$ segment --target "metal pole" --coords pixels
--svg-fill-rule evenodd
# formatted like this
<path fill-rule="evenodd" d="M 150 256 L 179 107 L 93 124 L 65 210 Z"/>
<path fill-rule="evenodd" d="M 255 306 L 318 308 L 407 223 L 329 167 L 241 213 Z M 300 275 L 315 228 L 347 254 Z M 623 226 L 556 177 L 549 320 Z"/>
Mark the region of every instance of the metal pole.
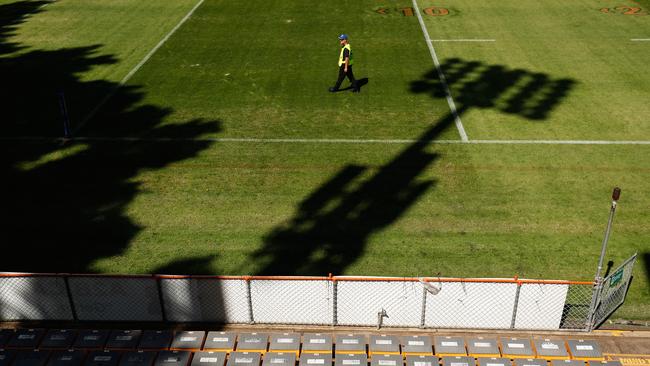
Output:
<path fill-rule="evenodd" d="M 423 285 L 422 288 L 422 293 L 423 291 L 422 300 L 422 305 L 421 316 L 420 327 L 421 329 L 425 328 L 426 314 L 426 306 L 427 290 Z"/>
<path fill-rule="evenodd" d="M 601 248 L 601 252 L 595 277 L 595 284 L 590 309 L 590 313 L 588 319 L 587 330 L 592 332 L 594 325 L 595 317 L 601 291 L 603 278 L 600 276 L 602 269 L 613 221 L 617 205 L 617 202 L 620 197 L 621 191 L 620 187 L 615 187 L 612 194 L 612 201 L 609 218 Z"/>
<path fill-rule="evenodd" d="M 590 307 L 590 312 L 587 319 L 586 330 L 587 332 L 591 332 L 594 327 L 595 318 L 600 296 L 601 291 L 602 287 L 602 283 L 599 279 L 595 284 Z"/>
<path fill-rule="evenodd" d="M 521 281 L 517 281 L 517 286 L 514 304 L 512 317 L 511 322 L 510 329 L 515 329 L 516 320 L 518 308 L 518 304 L 520 296 L 521 287 L 522 285 Z"/>
<path fill-rule="evenodd" d="M 67 105 L 66 103 L 65 96 L 64 92 L 62 90 L 57 93 L 59 101 L 60 110 L 62 115 L 63 120 L 64 138 L 69 139 L 71 136 L 70 123 Z"/>
<path fill-rule="evenodd" d="M 600 257 L 596 274 L 595 279 L 597 281 L 602 280 L 600 274 L 602 270 L 604 259 L 609 238 L 613 221 L 614 216 L 617 205 L 617 200 L 619 199 L 621 191 L 619 187 L 615 187 L 612 196 L 612 205 L 611 205 L 609 218 L 605 234 L 602 244 Z"/>
<path fill-rule="evenodd" d="M 167 321 L 164 298 L 162 286 L 162 281 L 158 276 L 154 276 L 155 281 L 156 281 L 159 300 L 159 302 L 161 310 L 161 317 L 163 322 L 167 322 Z"/>
<path fill-rule="evenodd" d="M 332 326 L 336 326 L 337 324 L 337 282 L 334 278 L 334 280 L 332 280 L 333 284 L 333 313 Z"/>
<path fill-rule="evenodd" d="M 69 278 L 67 275 L 63 275 L 64 282 L 66 291 L 70 306 L 71 312 L 72 317 L 75 322 L 78 321 L 78 316 L 73 296 L 71 290 L 69 282 Z"/>
<path fill-rule="evenodd" d="M 250 284 L 251 280 L 248 276 L 245 280 L 247 293 L 248 310 L 249 316 L 249 321 L 250 325 L 255 323 L 254 319 L 252 302 L 251 283 Z"/>

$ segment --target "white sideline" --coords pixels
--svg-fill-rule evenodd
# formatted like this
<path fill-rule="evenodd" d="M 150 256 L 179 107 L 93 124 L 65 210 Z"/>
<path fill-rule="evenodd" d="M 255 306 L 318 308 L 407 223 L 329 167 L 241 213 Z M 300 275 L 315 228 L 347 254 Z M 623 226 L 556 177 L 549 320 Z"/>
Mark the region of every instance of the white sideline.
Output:
<path fill-rule="evenodd" d="M 650 141 L 618 140 L 473 140 L 468 143 L 477 144 L 531 144 L 554 145 L 650 145 Z"/>
<path fill-rule="evenodd" d="M 434 39 L 429 41 L 433 42 L 494 42 L 497 40 L 493 39 Z"/>
<path fill-rule="evenodd" d="M 452 97 L 451 92 L 441 68 L 441 66 L 437 57 L 436 53 L 425 25 L 416 0 L 412 0 L 413 6 L 422 30 L 425 39 L 440 80 L 445 90 L 446 98 L 462 141 L 464 142 L 468 142 L 468 137 L 466 133 Z"/>
<path fill-rule="evenodd" d="M 52 0 L 50 1 L 49 1 L 46 3 L 38 7 L 38 9 L 41 9 L 55 2 L 56 2 L 56 0 Z"/>
<path fill-rule="evenodd" d="M 69 139 L 49 137 L 29 136 L 21 137 L 0 137 L 0 141 L 57 141 L 120 142 L 221 142 L 226 143 L 230 142 L 253 143 L 297 143 L 304 144 L 308 143 L 329 144 L 409 144 L 422 141 L 414 139 L 329 139 L 307 138 L 193 138 L 163 137 L 76 137 Z M 504 145 L 650 145 L 650 140 L 646 141 L 640 140 L 471 140 L 467 141 L 455 140 L 429 140 L 424 142 L 428 144 L 481 144 Z"/>
<path fill-rule="evenodd" d="M 101 108 L 121 87 L 125 85 L 128 81 L 157 51 L 191 16 L 194 12 L 205 0 L 199 0 L 191 10 L 180 20 L 178 24 L 159 41 L 144 57 L 136 66 L 132 68 L 122 80 L 96 105 L 82 121 L 78 126 L 74 128 L 73 133 L 77 131 L 83 127 Z"/>
<path fill-rule="evenodd" d="M 646 39 L 629 39 L 632 41 L 650 41 L 650 38 Z"/>

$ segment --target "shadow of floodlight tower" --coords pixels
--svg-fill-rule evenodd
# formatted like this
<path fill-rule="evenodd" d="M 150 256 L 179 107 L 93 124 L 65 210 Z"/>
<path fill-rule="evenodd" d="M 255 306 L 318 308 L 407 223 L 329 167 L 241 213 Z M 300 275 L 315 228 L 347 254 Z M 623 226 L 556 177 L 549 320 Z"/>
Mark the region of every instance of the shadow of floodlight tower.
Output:
<path fill-rule="evenodd" d="M 262 247 L 252 255 L 259 266 L 258 274 L 275 275 L 322 275 L 330 272 L 340 274 L 361 255 L 370 236 L 392 224 L 426 192 L 436 184 L 435 179 L 422 178 L 422 173 L 440 156 L 426 148 L 455 121 L 455 114 L 449 113 L 427 129 L 389 162 L 373 172 L 370 167 L 351 164 L 343 168 L 300 203 L 294 217 L 268 234 Z M 511 70 L 501 65 L 486 65 L 480 62 L 452 58 L 441 65 L 458 106 L 457 114 L 461 115 L 473 108 L 495 108 L 506 113 L 517 114 L 529 120 L 545 120 L 550 112 L 567 94 L 575 82 L 569 79 L 553 79 L 548 74 L 530 72 L 523 70 Z M 413 93 L 428 93 L 434 98 L 446 98 L 444 86 L 439 81 L 437 71 L 433 69 L 418 80 L 412 82 L 409 89 Z"/>

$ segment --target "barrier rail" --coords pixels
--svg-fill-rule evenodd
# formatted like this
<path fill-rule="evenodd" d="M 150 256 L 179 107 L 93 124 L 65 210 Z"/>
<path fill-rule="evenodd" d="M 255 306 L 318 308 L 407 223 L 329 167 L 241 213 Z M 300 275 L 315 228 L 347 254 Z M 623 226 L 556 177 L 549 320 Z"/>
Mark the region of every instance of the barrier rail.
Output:
<path fill-rule="evenodd" d="M 595 283 L 582 281 L 539 280 L 512 278 L 417 278 L 338 276 L 317 277 L 267 276 L 201 276 L 2 273 L 0 277 L 0 320 L 144 321 L 163 322 L 203 322 L 325 325 L 377 326 L 379 312 L 385 311 L 387 317 L 381 322 L 388 327 L 461 328 L 555 330 L 589 330 L 592 311 L 589 307 Z"/>

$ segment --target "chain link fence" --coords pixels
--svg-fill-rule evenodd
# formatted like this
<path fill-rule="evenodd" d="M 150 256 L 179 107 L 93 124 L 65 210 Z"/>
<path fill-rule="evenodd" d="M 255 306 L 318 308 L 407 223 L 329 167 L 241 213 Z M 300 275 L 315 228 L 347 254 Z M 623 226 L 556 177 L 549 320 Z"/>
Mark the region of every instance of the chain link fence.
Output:
<path fill-rule="evenodd" d="M 158 295 L 158 287 L 156 279 L 151 276 L 112 277 L 108 276 L 74 276 L 68 278 L 71 304 L 77 319 L 84 321 L 163 321 L 162 310 Z"/>
<path fill-rule="evenodd" d="M 637 255 L 635 254 L 627 260 L 601 282 L 597 298 L 598 300 L 595 306 L 593 325 L 595 327 L 603 323 L 617 308 L 623 304 L 632 278 L 632 274 Z"/>
<path fill-rule="evenodd" d="M 325 280 L 304 279 L 306 280 L 286 280 L 282 281 L 270 280 L 250 280 L 253 321 L 257 323 L 276 324 L 293 324 L 326 325 L 332 324 L 333 315 L 333 281 Z"/>
<path fill-rule="evenodd" d="M 407 327 L 417 327 L 421 325 L 422 303 L 422 285 L 416 281 L 379 281 L 370 279 L 364 280 L 350 280 L 343 278 L 337 281 L 337 325 L 370 326 L 377 326 L 382 309 L 387 316 L 383 317 L 381 321 L 384 326 Z"/>
<path fill-rule="evenodd" d="M 65 278 L 61 276 L 39 276 L 35 275 L 25 276 L 5 275 L 0 278 L 0 319 L 7 320 L 73 320 L 74 318 L 66 288 Z"/>
<path fill-rule="evenodd" d="M 160 283 L 161 300 L 164 308 L 165 320 L 175 322 L 206 322 L 229 323 L 250 323 L 252 320 L 250 312 L 249 282 L 241 278 L 220 278 L 177 276 L 160 276 Z"/>
<path fill-rule="evenodd" d="M 624 300 L 634 264 L 634 256 L 604 281 L 600 289 L 592 282 L 584 282 L 507 279 L 344 277 L 176 276 L 163 275 L 137 276 L 0 274 L 0 320 L 51 320 L 196 322 L 371 326 L 399 327 L 552 330 L 589 330 L 610 315 Z M 598 297 L 597 308 L 592 305 L 593 296 Z"/>
<path fill-rule="evenodd" d="M 521 286 L 513 322 L 513 329 L 560 329 L 577 330 L 586 328 L 593 288 L 593 283 L 525 283 Z"/>
<path fill-rule="evenodd" d="M 509 329 L 511 325 L 517 290 L 517 285 L 516 281 L 502 282 L 490 282 L 486 280 L 482 282 L 453 282 L 441 280 L 431 283 L 436 290 L 427 292 L 426 303 L 426 315 L 425 326 L 437 328 L 476 328 Z M 484 309 L 489 309 L 488 313 Z"/>

